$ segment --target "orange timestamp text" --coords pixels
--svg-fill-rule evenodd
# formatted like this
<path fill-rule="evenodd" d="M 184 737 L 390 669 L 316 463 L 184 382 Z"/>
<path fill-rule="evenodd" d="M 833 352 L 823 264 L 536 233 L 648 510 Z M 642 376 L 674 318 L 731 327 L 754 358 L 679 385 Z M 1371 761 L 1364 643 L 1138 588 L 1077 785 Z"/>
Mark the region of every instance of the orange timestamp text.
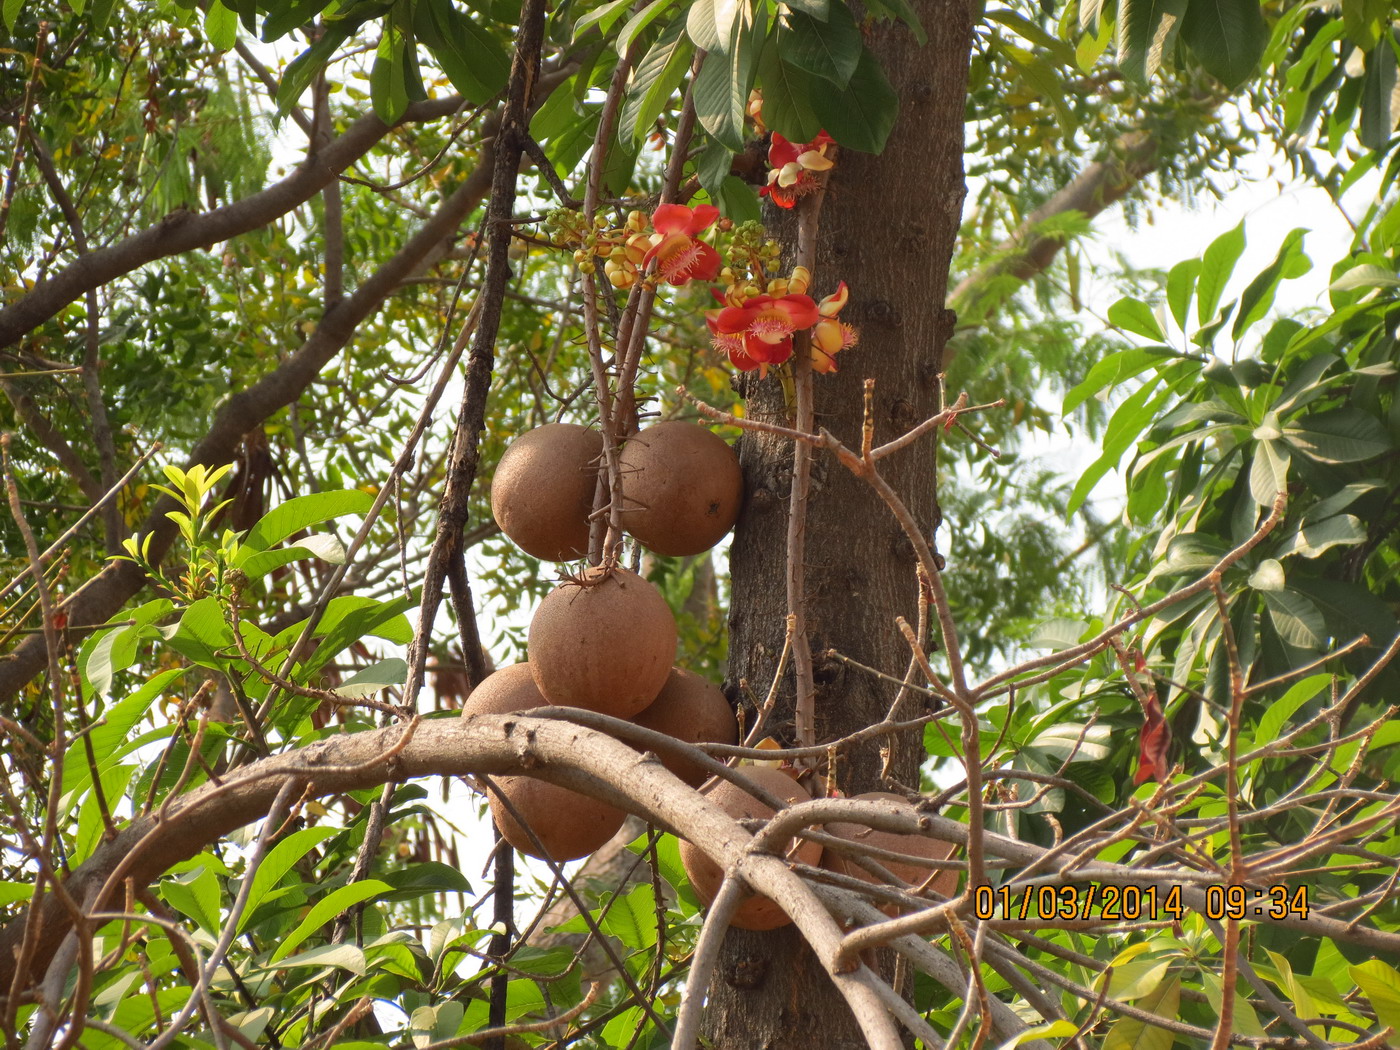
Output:
<path fill-rule="evenodd" d="M 1191 896 L 1195 904 L 1189 906 L 1183 886 L 1104 885 L 1087 883 L 1078 885 L 1000 886 L 978 885 L 973 892 L 973 914 L 978 919 L 1137 921 L 1181 920 L 1189 911 L 1198 910 L 1209 919 L 1280 919 L 1292 916 L 1306 919 L 1309 909 L 1307 886 L 1254 886 L 1234 884 L 1196 887 Z"/>

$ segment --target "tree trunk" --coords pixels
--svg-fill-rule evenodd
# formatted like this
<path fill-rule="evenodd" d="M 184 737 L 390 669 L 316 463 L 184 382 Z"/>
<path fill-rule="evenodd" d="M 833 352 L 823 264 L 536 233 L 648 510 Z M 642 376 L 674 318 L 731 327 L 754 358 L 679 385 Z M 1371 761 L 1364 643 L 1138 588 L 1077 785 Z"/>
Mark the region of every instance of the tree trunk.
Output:
<path fill-rule="evenodd" d="M 942 354 L 954 320 L 944 310 L 949 266 L 964 201 L 963 126 L 971 21 L 967 0 L 919 0 L 914 5 L 930 38 L 922 48 L 904 26 L 879 22 L 866 37 L 901 100 L 900 116 L 882 156 L 842 151 L 821 211 L 814 289 L 819 297 L 847 280 L 852 296 L 841 318 L 858 325 L 861 343 L 838 358 L 839 374 L 814 377 L 816 422 L 852 447 L 860 447 L 864 379 L 873 377 L 876 441 L 889 440 L 937 411 Z M 895 676 L 902 675 L 910 654 L 893 621 L 900 614 L 915 623 L 918 595 L 913 551 L 892 516 L 870 487 L 825 455 L 815 458 L 807 530 L 807 619 L 815 676 L 817 741 L 831 741 L 885 717 L 896 688 L 825 655 L 829 649 Z M 710 989 L 705 1034 L 716 1050 L 865 1046 L 844 1003 L 792 926 L 769 934 L 730 930 Z M 749 496 L 731 548 L 732 594 L 728 692 L 737 697 L 741 678 L 761 697 L 771 681 L 783 643 L 785 616 L 785 540 L 792 448 L 786 440 L 746 431 L 739 446 Z M 937 527 L 934 441 L 929 438 L 881 462 L 884 473 L 914 512 L 926 534 Z M 882 741 L 871 741 L 844 753 L 835 775 L 848 795 L 879 787 Z M 750 418 L 788 423 L 781 386 L 748 374 L 742 382 Z M 892 777 L 917 787 L 922 734 L 915 732 L 893 741 Z M 789 669 L 772 725 L 790 742 L 794 687 Z"/>

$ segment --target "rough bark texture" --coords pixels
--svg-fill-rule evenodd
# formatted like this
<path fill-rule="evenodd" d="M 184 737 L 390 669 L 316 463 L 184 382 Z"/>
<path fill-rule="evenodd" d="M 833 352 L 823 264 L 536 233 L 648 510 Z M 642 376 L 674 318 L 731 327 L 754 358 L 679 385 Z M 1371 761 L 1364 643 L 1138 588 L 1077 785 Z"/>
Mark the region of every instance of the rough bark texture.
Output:
<path fill-rule="evenodd" d="M 816 421 L 852 447 L 859 448 L 865 378 L 875 378 L 876 440 L 888 440 L 936 412 L 943 345 L 953 326 L 944 308 L 949 266 L 965 193 L 962 162 L 964 105 L 971 26 L 966 0 L 923 0 L 914 4 L 930 37 L 921 48 L 905 27 L 881 22 L 867 38 L 901 100 L 900 117 L 882 156 L 842 152 L 821 212 L 814 290 L 825 295 L 843 278 L 851 286 L 851 301 L 841 317 L 860 328 L 861 344 L 841 356 L 837 375 L 814 377 Z M 913 553 L 892 516 L 867 485 L 821 454 L 815 462 L 807 531 L 807 613 L 815 674 L 817 740 L 829 741 L 883 718 L 894 696 L 893 687 L 824 656 L 828 649 L 901 676 L 909 653 L 893 622 L 898 614 L 914 623 L 918 595 Z M 865 1046 L 847 1008 L 793 927 L 769 933 L 730 930 L 710 993 L 705 1035 L 718 1050 Z M 783 440 L 747 432 L 739 445 L 749 498 L 731 549 L 732 591 L 729 692 L 736 697 L 741 677 L 761 696 L 772 679 L 783 641 L 785 609 L 784 557 L 791 446 Z M 935 451 L 927 440 L 889 458 L 881 466 L 927 530 L 936 526 Z M 877 787 L 881 763 L 878 741 L 845 756 L 837 771 L 838 784 L 849 794 Z M 750 417 L 787 422 L 780 385 L 749 375 L 744 389 Z M 892 776 L 916 785 L 921 739 L 913 734 L 896 742 Z M 790 670 L 773 725 L 791 728 L 793 694 Z"/>

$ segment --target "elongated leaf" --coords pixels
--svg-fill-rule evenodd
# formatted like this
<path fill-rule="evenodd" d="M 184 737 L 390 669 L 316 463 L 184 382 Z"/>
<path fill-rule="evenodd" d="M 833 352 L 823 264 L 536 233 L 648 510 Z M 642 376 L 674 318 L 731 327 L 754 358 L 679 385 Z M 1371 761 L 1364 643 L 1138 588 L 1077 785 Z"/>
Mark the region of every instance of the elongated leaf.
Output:
<path fill-rule="evenodd" d="M 1153 77 L 1173 48 L 1187 5 L 1187 0 L 1120 0 L 1117 31 L 1117 62 L 1120 69 L 1129 79 L 1143 85 Z"/>
<path fill-rule="evenodd" d="M 160 672 L 132 693 L 103 712 L 101 722 L 93 727 L 88 735 L 91 742 L 99 771 L 108 768 L 116 762 L 121 745 L 135 726 L 144 718 L 157 697 L 185 673 L 185 668 L 176 668 Z M 91 783 L 91 768 L 85 760 L 64 763 L 63 794 L 76 801 L 75 793 L 85 790 Z"/>
<path fill-rule="evenodd" d="M 863 49 L 861 33 L 848 9 L 841 2 L 831 7 L 828 17 L 824 22 L 797 12 L 789 14 L 785 27 L 780 23 L 777 34 L 778 49 L 781 57 L 787 64 L 844 88 L 857 68 Z"/>
<path fill-rule="evenodd" d="M 1282 638 L 1292 646 L 1315 651 L 1321 649 L 1327 641 L 1326 625 L 1321 613 L 1309 599 L 1296 591 L 1266 591 L 1261 592 L 1273 623 Z"/>
<path fill-rule="evenodd" d="M 329 827 L 310 827 L 295 831 L 287 835 L 268 850 L 254 875 L 245 910 L 239 921 L 239 931 L 245 927 L 260 904 L 293 866 L 317 845 L 338 834 L 337 829 Z"/>
<path fill-rule="evenodd" d="M 1084 380 L 1067 394 L 1062 407 L 1062 414 L 1067 415 L 1090 397 L 1111 390 L 1124 381 L 1150 368 L 1173 354 L 1165 347 L 1135 347 L 1109 354 L 1092 366 Z"/>
<path fill-rule="evenodd" d="M 783 61 L 779 53 L 778 36 L 782 33 L 781 28 L 768 38 L 761 53 L 758 68 L 758 82 L 763 94 L 763 118 L 768 127 L 793 142 L 802 143 L 811 141 L 821 129 L 820 124 L 812 110 L 809 99 L 814 89 L 809 75 Z"/>
<path fill-rule="evenodd" d="M 811 97 L 812 110 L 826 131 L 841 145 L 866 152 L 881 153 L 897 118 L 899 100 L 875 58 L 867 49 L 863 49 L 856 69 L 845 88 L 837 90 L 827 83 Z"/>
<path fill-rule="evenodd" d="M 1241 297 L 1239 311 L 1231 334 L 1237 341 L 1244 331 L 1264 317 L 1273 303 L 1276 290 L 1282 280 L 1300 277 L 1311 269 L 1312 263 L 1302 251 L 1302 242 L 1307 230 L 1297 227 L 1287 235 L 1273 262 L 1251 282 Z"/>
<path fill-rule="evenodd" d="M 317 946 L 306 951 L 280 960 L 275 968 L 308 967 L 323 967 L 347 970 L 362 977 L 366 970 L 366 960 L 363 950 L 352 944 L 341 943 Z M 460 1008 L 460 1004 L 453 1004 Z"/>
<path fill-rule="evenodd" d="M 1166 338 L 1153 311 L 1147 304 L 1139 300 L 1125 297 L 1120 299 L 1109 308 L 1107 317 L 1112 323 L 1125 330 L 1162 343 Z"/>
<path fill-rule="evenodd" d="M 1181 32 L 1182 39 L 1205 69 L 1230 89 L 1238 87 L 1254 73 L 1269 41 L 1269 29 L 1262 16 L 1258 0 L 1190 0 Z"/>
<path fill-rule="evenodd" d="M 1350 967 L 1348 971 L 1357 986 L 1366 996 L 1375 1011 L 1379 1023 L 1400 1032 L 1400 974 L 1395 969 L 1379 959 L 1372 959 Z"/>
<path fill-rule="evenodd" d="M 233 47 L 237 41 L 238 23 L 237 14 L 218 0 L 213 1 L 206 12 L 204 25 L 207 38 L 214 47 L 225 52 Z"/>
<path fill-rule="evenodd" d="M 1124 1017 L 1114 1023 L 1105 1035 L 1102 1046 L 1103 1050 L 1171 1050 L 1175 1037 L 1171 1031 L 1132 1017 Z M 1181 986 L 1180 978 L 1174 976 L 1159 983 L 1140 998 L 1137 1004 L 1140 1008 L 1168 1020 L 1176 1020 L 1178 1016 Z"/>
<path fill-rule="evenodd" d="M 697 0 L 689 9 L 686 24 L 688 34 L 697 48 L 710 52 L 727 52 L 735 38 L 735 28 L 743 20 L 742 15 L 747 5 L 747 0 Z"/>
<path fill-rule="evenodd" d="M 1262 714 L 1255 730 L 1251 747 L 1258 747 L 1277 740 L 1284 727 L 1299 708 L 1313 699 L 1331 684 L 1331 675 L 1314 675 L 1295 684 L 1280 698 L 1269 705 Z"/>
<path fill-rule="evenodd" d="M 1214 319 L 1221 295 L 1245 246 L 1243 222 L 1219 237 L 1208 247 L 1203 255 L 1200 275 L 1197 281 L 1197 320 L 1202 324 L 1207 324 Z"/>
<path fill-rule="evenodd" d="M 1192 258 L 1176 263 L 1169 272 L 1167 282 L 1167 302 L 1173 317 L 1180 329 L 1185 330 L 1190 303 L 1202 268 L 1200 259 Z"/>
<path fill-rule="evenodd" d="M 337 692 L 350 697 L 366 697 L 390 687 L 404 684 L 407 674 L 407 664 L 403 659 L 395 657 L 379 662 L 361 670 L 337 687 Z"/>
<path fill-rule="evenodd" d="M 667 27 L 636 68 L 623 106 L 618 129 L 619 138 L 640 144 L 646 140 L 663 108 L 682 82 L 690 66 L 693 46 L 684 33 L 684 24 L 678 19 Z"/>
<path fill-rule="evenodd" d="M 509 59 L 502 45 L 473 19 L 457 9 L 449 0 L 422 0 L 414 6 L 414 30 L 419 39 L 433 54 L 455 88 L 475 104 L 484 104 L 504 89 L 509 72 Z M 346 511 L 342 513 L 364 513 L 364 511 Z"/>
<path fill-rule="evenodd" d="M 725 51 L 710 49 L 696 79 L 693 93 L 698 120 L 714 139 L 736 152 L 743 148 L 743 132 L 748 96 L 756 71 L 756 50 L 749 27 L 736 25 L 733 39 Z"/>
<path fill-rule="evenodd" d="M 633 7 L 631 0 L 608 0 L 610 1 L 583 15 L 574 25 L 573 40 L 577 41 L 590 27 L 597 26 L 604 37 L 613 25 Z M 669 0 L 653 0 L 652 6 L 669 3 Z"/>
<path fill-rule="evenodd" d="M 1261 440 L 1258 444 L 1252 462 L 1250 476 L 1250 491 L 1257 505 L 1265 507 L 1272 506 L 1278 493 L 1286 490 L 1290 460 L 1288 449 L 1280 440 Z"/>
<path fill-rule="evenodd" d="M 1154 420 L 1160 407 L 1170 395 L 1170 390 L 1156 391 L 1157 383 L 1150 381 L 1140 389 L 1129 396 L 1115 412 L 1105 432 L 1102 455 L 1084 471 L 1072 492 L 1066 508 L 1066 514 L 1073 514 L 1083 503 L 1098 482 L 1108 471 L 1117 467 L 1128 450 Z"/>
<path fill-rule="evenodd" d="M 174 611 L 174 604 L 168 599 L 161 598 L 145 603 L 122 617 L 133 622 L 100 634 L 86 645 L 81 664 L 84 675 L 95 692 L 105 694 L 110 691 L 114 674 L 129 668 L 135 660 L 138 647 L 142 639 L 151 636 L 146 627 Z"/>
<path fill-rule="evenodd" d="M 1391 46 L 1376 46 L 1366 54 L 1366 67 L 1361 98 L 1358 137 L 1363 145 L 1372 150 L 1383 150 L 1394 129 L 1393 95 L 1397 79 L 1397 62 L 1395 52 Z"/>
<path fill-rule="evenodd" d="M 671 0 L 656 0 L 630 18 L 619 33 L 616 48 L 623 53 L 629 48 L 636 37 L 669 9 Z"/>
<path fill-rule="evenodd" d="M 276 962 L 287 957 L 316 930 L 354 905 L 392 889 L 387 884 L 379 880 L 363 880 L 339 888 L 327 894 L 312 907 L 303 921 L 284 939 L 272 956 L 271 962 Z"/>
<path fill-rule="evenodd" d="M 1291 446 L 1309 458 L 1325 463 L 1341 463 L 1360 462 L 1390 452 L 1392 444 L 1384 428 L 1373 416 L 1354 408 L 1342 408 L 1305 417 L 1298 425 L 1285 428 L 1282 436 Z"/>

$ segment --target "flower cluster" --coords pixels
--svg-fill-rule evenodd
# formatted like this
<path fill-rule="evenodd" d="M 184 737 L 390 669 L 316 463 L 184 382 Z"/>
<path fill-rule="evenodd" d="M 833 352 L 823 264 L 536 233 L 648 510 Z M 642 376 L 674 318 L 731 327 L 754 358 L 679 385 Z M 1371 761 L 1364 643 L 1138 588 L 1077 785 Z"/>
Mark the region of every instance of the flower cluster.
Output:
<path fill-rule="evenodd" d="M 810 358 L 813 369 L 822 373 L 836 371 L 835 354 L 856 344 L 857 336 L 854 328 L 836 319 L 849 298 L 847 286 L 842 281 L 836 292 L 817 302 L 806 294 L 811 274 L 803 267 L 797 267 L 789 279 L 769 282 L 769 292 L 745 295 L 745 286 L 731 287 L 727 295 L 716 295 L 725 307 L 707 312 L 706 319 L 715 348 L 726 354 L 733 365 L 743 371 L 759 370 L 764 376 L 768 366 L 782 364 L 792 356 L 794 334 L 810 328 Z"/>
<path fill-rule="evenodd" d="M 807 330 L 812 370 L 825 374 L 836 370 L 836 354 L 856 344 L 856 330 L 838 318 L 850 295 L 845 282 L 818 303 L 807 292 L 812 277 L 805 267 L 796 267 L 788 278 L 770 276 L 782 252 L 756 222 L 732 226 L 713 205 L 663 204 L 649 216 L 637 210 L 630 213 L 624 227 L 610 230 L 601 216 L 590 225 L 581 215 L 562 209 L 550 218 L 555 229 L 554 244 L 575 247 L 575 258 L 582 272 L 595 273 L 598 259 L 611 286 L 625 291 L 641 281 L 682 287 L 694 281 L 719 283 L 713 293 L 720 306 L 705 313 L 714 346 L 738 369 L 766 374 L 768 367 L 785 364 L 794 353 L 794 336 Z M 832 163 L 824 152 L 831 141 L 825 134 L 799 148 L 775 133 L 769 159 L 778 164 L 763 192 L 786 208 L 816 184 L 811 173 L 829 169 Z M 724 253 L 700 236 L 717 225 Z"/>
<path fill-rule="evenodd" d="M 831 169 L 835 162 L 827 153 L 836 144 L 825 131 L 819 132 L 815 139 L 805 144 L 794 144 L 775 130 L 772 135 L 768 157 L 769 169 L 767 185 L 758 190 L 761 196 L 768 196 L 775 204 L 786 209 L 792 208 L 799 199 L 818 188 L 817 174 Z"/>

